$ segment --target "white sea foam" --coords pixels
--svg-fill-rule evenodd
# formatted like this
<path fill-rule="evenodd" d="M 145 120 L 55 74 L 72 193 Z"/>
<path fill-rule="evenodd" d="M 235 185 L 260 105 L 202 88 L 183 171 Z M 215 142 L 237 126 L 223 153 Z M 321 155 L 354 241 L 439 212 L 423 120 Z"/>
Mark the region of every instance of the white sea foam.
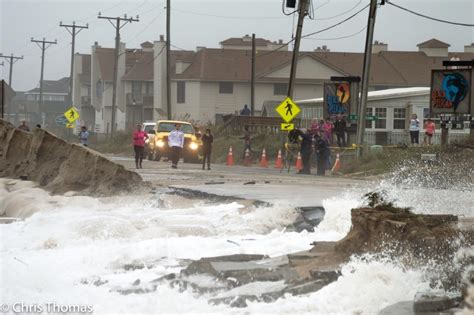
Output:
<path fill-rule="evenodd" d="M 141 197 L 127 197 L 100 199 L 75 196 L 52 196 L 27 184 L 7 194 L 0 194 L 0 205 L 7 198 L 17 193 L 33 196 L 30 202 L 40 206 L 32 216 L 12 224 L 0 225 L 0 277 L 2 302 L 10 303 L 21 301 L 32 303 L 56 302 L 66 304 L 92 304 L 97 314 L 110 313 L 216 312 L 237 313 L 242 311 L 223 306 L 212 306 L 207 303 L 207 296 L 200 296 L 190 291 L 180 292 L 165 285 L 158 286 L 157 291 L 145 294 L 121 295 L 114 290 L 130 286 L 138 278 L 144 283 L 181 269 L 180 260 L 241 253 L 250 254 L 266 254 L 272 256 L 309 249 L 313 241 L 335 241 L 345 236 L 351 227 L 350 210 L 362 203 L 362 192 L 375 188 L 387 188 L 389 184 L 384 184 L 347 192 L 338 197 L 324 200 L 323 204 L 326 209 L 325 219 L 313 233 L 285 232 L 284 227 L 295 218 L 294 210 L 284 204 L 249 211 L 238 203 L 207 205 L 200 203 L 182 208 L 160 209 L 156 199 L 145 200 Z M 271 304 L 252 302 L 243 312 L 262 313 L 309 313 L 318 314 L 337 313 L 348 314 L 356 312 L 372 313 L 399 301 L 412 299 L 416 291 L 429 289 L 421 270 L 405 270 L 395 262 L 370 260 L 353 260 L 344 267 L 341 278 L 318 292 L 296 297 L 288 296 Z M 396 195 L 400 202 L 412 206 L 418 211 L 424 211 L 419 199 L 426 194 L 395 188 L 389 190 L 389 195 Z M 145 268 L 137 270 L 123 270 L 126 264 L 144 264 Z M 441 214 L 444 207 L 435 201 L 429 211 Z M 106 283 L 100 286 L 90 284 L 99 280 Z M 459 211 L 464 214 L 470 210 L 465 206 Z M 453 190 L 446 195 L 456 200 Z"/>

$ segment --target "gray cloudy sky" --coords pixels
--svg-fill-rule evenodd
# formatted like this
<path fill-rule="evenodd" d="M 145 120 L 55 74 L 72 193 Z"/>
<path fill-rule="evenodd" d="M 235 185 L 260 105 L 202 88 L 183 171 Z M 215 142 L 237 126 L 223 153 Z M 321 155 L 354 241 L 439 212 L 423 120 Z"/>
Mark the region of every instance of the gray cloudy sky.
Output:
<path fill-rule="evenodd" d="M 126 43 L 128 48 L 139 47 L 139 42 L 157 40 L 160 34 L 165 34 L 165 13 L 163 0 L 32 0 L 0 0 L 0 51 L 4 54 L 24 55 L 25 59 L 14 64 L 13 84 L 14 90 L 29 90 L 39 85 L 41 51 L 35 44 L 30 42 L 31 38 L 52 40 L 57 39 L 59 43 L 47 49 L 45 65 L 45 79 L 58 79 L 69 74 L 71 37 L 65 28 L 59 27 L 59 23 L 89 23 L 89 29 L 81 32 L 76 39 L 76 52 L 90 53 L 90 46 L 97 40 L 102 47 L 114 47 L 114 28 L 105 20 L 97 20 L 98 11 L 107 16 L 140 15 L 140 22 L 129 24 L 122 29 L 122 41 Z M 220 41 L 230 37 L 238 37 L 255 32 L 257 36 L 273 40 L 281 39 L 288 41 L 292 35 L 294 19 L 283 15 L 281 11 L 282 0 L 206 0 L 172 0 L 172 44 L 183 49 L 193 49 L 197 46 L 218 47 Z M 390 50 L 417 50 L 416 44 L 432 38 L 437 38 L 451 44 L 450 51 L 463 51 L 464 45 L 474 42 L 474 28 L 455 26 L 435 22 L 414 16 L 386 4 L 378 12 L 375 39 L 388 43 Z M 367 10 L 351 20 L 331 30 L 302 41 L 302 50 L 314 50 L 317 46 L 326 45 L 333 51 L 363 51 L 367 18 Z M 391 0 L 393 2 L 430 16 L 466 23 L 474 23 L 474 0 Z M 339 22 L 368 4 L 371 0 L 313 0 L 315 11 L 315 20 L 305 20 L 303 34 L 313 32 Z M 8 80 L 8 64 L 5 60 L 5 66 L 0 68 L 1 77 Z"/>

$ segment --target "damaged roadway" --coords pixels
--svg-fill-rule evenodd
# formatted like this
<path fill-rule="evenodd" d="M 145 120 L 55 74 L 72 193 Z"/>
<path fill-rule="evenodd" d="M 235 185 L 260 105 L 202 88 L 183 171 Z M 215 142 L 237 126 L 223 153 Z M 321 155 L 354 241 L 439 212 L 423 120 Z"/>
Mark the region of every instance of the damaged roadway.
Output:
<path fill-rule="evenodd" d="M 274 257 L 238 254 L 218 257 L 207 257 L 191 262 L 178 273 L 170 274 L 146 284 L 134 284 L 119 291 L 123 294 L 141 293 L 154 291 L 159 284 L 167 283 L 178 290 L 190 290 L 206 296 L 210 304 L 227 304 L 234 307 L 246 307 L 252 301 L 271 302 L 288 295 L 299 295 L 317 291 L 338 279 L 341 268 L 353 254 L 381 253 L 387 245 L 393 249 L 392 254 L 402 258 L 408 267 L 424 264 L 423 257 L 432 257 L 441 265 L 450 260 L 459 247 L 472 245 L 474 237 L 472 226 L 452 215 L 418 215 L 392 205 L 380 203 L 369 207 L 352 210 L 352 226 L 348 236 L 337 242 L 316 242 L 310 250 Z M 170 169 L 168 163 L 147 162 L 139 172 L 145 180 L 151 181 L 153 186 L 161 186 L 166 192 L 190 199 L 222 201 L 234 201 L 251 206 L 288 203 L 303 215 L 305 208 L 314 211 L 303 220 L 314 229 L 323 219 L 311 221 L 311 214 L 322 207 L 322 200 L 340 194 L 349 187 L 353 188 L 365 182 L 361 180 L 308 176 L 297 176 L 273 169 L 263 169 L 255 167 L 230 167 L 215 165 L 212 172 L 201 171 L 200 165 L 184 164 L 178 171 Z M 444 286 L 458 291 L 460 284 L 460 273 L 448 274 Z M 439 311 L 436 299 L 418 299 L 411 303 L 416 308 L 425 303 L 427 309 Z M 462 297 L 458 296 L 453 299 L 444 297 L 450 301 L 445 309 L 459 307 Z M 131 159 L 120 157 L 112 158 L 128 167 L 132 166 Z M 400 312 L 406 305 L 395 305 L 388 312 Z M 295 190 L 292 185 L 299 185 Z"/>

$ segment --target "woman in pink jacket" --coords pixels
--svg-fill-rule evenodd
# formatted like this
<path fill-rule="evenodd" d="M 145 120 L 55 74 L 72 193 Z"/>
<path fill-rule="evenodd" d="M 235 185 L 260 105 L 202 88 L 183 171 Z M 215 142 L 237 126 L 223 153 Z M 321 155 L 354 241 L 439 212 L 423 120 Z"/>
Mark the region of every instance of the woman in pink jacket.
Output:
<path fill-rule="evenodd" d="M 145 138 L 146 139 L 148 139 L 148 136 L 146 132 L 142 131 L 142 126 L 139 124 L 137 124 L 136 129 L 133 133 L 133 143 L 135 155 L 135 160 L 136 168 L 142 168 L 142 163 L 144 155 Z"/>
<path fill-rule="evenodd" d="M 329 118 L 327 118 L 325 122 L 322 126 L 322 128 L 324 135 L 325 140 L 330 144 L 332 144 L 333 134 L 333 125 Z"/>

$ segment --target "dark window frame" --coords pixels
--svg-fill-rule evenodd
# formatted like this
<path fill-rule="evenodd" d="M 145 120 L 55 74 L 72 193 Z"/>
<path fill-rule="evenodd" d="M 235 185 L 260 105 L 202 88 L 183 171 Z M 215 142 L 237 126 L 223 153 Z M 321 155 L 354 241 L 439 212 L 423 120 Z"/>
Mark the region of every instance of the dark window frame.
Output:
<path fill-rule="evenodd" d="M 375 107 L 374 110 L 375 115 L 379 119 L 375 120 L 375 129 L 387 129 L 387 115 L 388 111 L 386 107 Z M 385 111 L 384 116 L 379 115 L 381 114 L 379 113 Z"/>
<path fill-rule="evenodd" d="M 233 82 L 232 82 L 223 81 L 219 82 L 219 94 L 233 94 L 234 87 Z"/>
<path fill-rule="evenodd" d="M 288 84 L 286 83 L 274 83 L 273 88 L 273 95 L 287 95 L 288 89 Z"/>
<path fill-rule="evenodd" d="M 177 81 L 177 102 L 178 104 L 182 104 L 186 102 L 186 82 L 184 81 Z"/>
<path fill-rule="evenodd" d="M 406 116 L 407 112 L 406 108 L 397 107 L 399 108 L 393 108 L 393 129 L 396 130 L 405 130 L 406 128 Z M 399 112 L 403 112 L 403 118 L 402 116 Z"/>

